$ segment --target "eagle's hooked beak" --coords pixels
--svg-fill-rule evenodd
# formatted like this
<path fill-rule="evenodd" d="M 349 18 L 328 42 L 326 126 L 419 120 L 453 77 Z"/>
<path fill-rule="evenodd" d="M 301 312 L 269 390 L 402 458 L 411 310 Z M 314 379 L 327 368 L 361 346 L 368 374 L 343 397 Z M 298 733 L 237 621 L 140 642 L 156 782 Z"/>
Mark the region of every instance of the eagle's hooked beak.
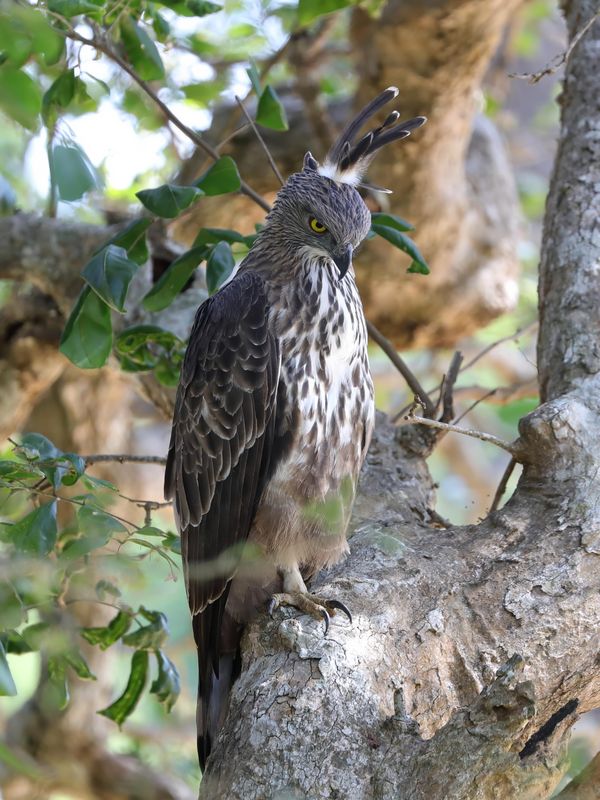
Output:
<path fill-rule="evenodd" d="M 353 247 L 350 243 L 343 248 L 337 251 L 333 254 L 333 259 L 340 273 L 340 281 L 342 280 L 350 267 L 352 263 Z"/>

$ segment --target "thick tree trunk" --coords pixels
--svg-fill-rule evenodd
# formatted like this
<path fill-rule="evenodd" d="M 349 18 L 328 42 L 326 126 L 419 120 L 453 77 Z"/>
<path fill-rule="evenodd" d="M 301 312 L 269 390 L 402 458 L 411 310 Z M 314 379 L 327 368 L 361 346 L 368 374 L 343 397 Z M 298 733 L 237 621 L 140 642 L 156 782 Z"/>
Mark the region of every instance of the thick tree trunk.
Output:
<path fill-rule="evenodd" d="M 318 594 L 342 598 L 354 612 L 354 625 L 336 619 L 327 638 L 318 623 L 292 612 L 258 620 L 245 635 L 242 674 L 233 689 L 230 712 L 203 779 L 199 797 L 256 800 L 269 797 L 418 800 L 548 799 L 564 773 L 569 730 L 578 714 L 600 706 L 598 559 L 600 555 L 600 327 L 598 323 L 600 244 L 595 227 L 599 218 L 600 106 L 593 98 L 600 97 L 600 22 L 596 22 L 575 48 L 568 64 L 563 96 L 560 146 L 548 203 L 540 275 L 539 379 L 545 403 L 521 421 L 517 452 L 525 467 L 518 487 L 508 504 L 477 526 L 433 528 L 429 512 L 432 488 L 421 453 L 419 430 L 395 429 L 382 420 L 362 476 L 349 559 L 316 581 Z M 594 0 L 564 2 L 570 38 L 598 11 Z M 593 764 L 562 796 L 584 798 L 598 769 Z"/>

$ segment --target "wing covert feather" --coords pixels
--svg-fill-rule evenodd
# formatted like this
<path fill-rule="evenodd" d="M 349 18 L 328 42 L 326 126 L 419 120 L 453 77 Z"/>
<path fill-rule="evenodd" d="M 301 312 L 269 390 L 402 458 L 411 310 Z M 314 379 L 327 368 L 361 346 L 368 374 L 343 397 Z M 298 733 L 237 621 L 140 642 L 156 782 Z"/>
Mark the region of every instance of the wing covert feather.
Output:
<path fill-rule="evenodd" d="M 228 584 L 234 574 L 241 545 L 247 538 L 269 467 L 275 424 L 275 410 L 280 363 L 279 345 L 268 327 L 269 309 L 263 279 L 251 271 L 240 274 L 199 308 L 189 341 L 177 395 L 165 479 L 165 496 L 174 499 L 182 540 L 182 550 L 190 607 L 193 615 L 200 614 L 212 603 L 216 605 L 202 625 L 194 626 L 201 633 L 198 646 L 207 648 L 206 656 L 214 660 L 218 620 L 222 615 Z M 224 602 L 214 603 L 220 596 Z"/>

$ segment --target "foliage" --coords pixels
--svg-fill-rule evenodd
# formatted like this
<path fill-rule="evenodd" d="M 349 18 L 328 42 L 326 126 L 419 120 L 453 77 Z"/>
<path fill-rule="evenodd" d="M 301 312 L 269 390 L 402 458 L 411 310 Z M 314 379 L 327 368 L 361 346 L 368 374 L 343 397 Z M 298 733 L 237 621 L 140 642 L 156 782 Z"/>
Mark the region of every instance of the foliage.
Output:
<path fill-rule="evenodd" d="M 43 651 L 47 657 L 49 682 L 53 690 L 49 696 L 58 710 L 69 703 L 69 682 L 73 674 L 84 680 L 95 680 L 81 651 L 82 639 L 104 650 L 119 644 L 133 650 L 130 675 L 124 693 L 107 708 L 99 712 L 120 724 L 132 713 L 143 691 L 150 668 L 149 654 L 156 660 L 156 675 L 150 690 L 169 711 L 179 695 L 179 680 L 176 668 L 162 650 L 169 633 L 166 618 L 162 612 L 141 607 L 134 609 L 122 601 L 119 589 L 110 580 L 96 578 L 103 570 L 109 573 L 112 561 L 127 556 L 144 559 L 152 553 L 164 559 L 170 571 L 176 569 L 180 543 L 176 534 L 149 525 L 139 526 L 111 513 L 110 504 L 118 495 L 117 487 L 88 475 L 85 460 L 75 454 L 63 452 L 41 434 L 27 434 L 0 461 L 0 491 L 3 496 L 3 520 L 0 524 L 2 581 L 0 588 L 0 695 L 9 696 L 17 692 L 5 655 Z M 114 608 L 114 614 L 107 626 L 74 628 L 68 605 L 77 601 L 97 603 Z M 89 577 L 96 575 L 95 590 L 89 591 Z M 40 622 L 31 622 L 32 615 L 39 617 Z"/>

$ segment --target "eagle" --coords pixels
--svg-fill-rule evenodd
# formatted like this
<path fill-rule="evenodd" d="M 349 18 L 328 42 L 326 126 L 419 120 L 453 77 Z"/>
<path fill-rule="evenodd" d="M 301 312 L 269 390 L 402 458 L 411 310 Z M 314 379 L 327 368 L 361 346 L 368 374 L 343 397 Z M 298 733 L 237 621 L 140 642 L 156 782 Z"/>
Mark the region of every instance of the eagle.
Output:
<path fill-rule="evenodd" d="M 291 175 L 280 190 L 262 229 L 232 280 L 199 307 L 189 339 L 177 393 L 165 477 L 165 498 L 172 499 L 181 536 L 183 566 L 199 666 L 198 713 L 198 755 L 203 770 L 227 711 L 229 691 L 240 670 L 240 641 L 244 626 L 263 608 L 287 604 L 324 621 L 326 632 L 331 615 L 340 610 L 352 618 L 346 606 L 338 600 L 310 595 L 306 583 L 320 570 L 338 562 L 348 551 L 346 537 L 358 476 L 370 442 L 374 421 L 374 394 L 368 359 L 366 324 L 352 265 L 353 253 L 370 231 L 371 215 L 358 190 L 373 154 L 387 143 L 404 138 L 426 121 L 422 116 L 401 123 L 395 110 L 379 125 L 357 139 L 361 127 L 399 93 L 393 86 L 379 94 L 348 124 L 321 165 L 308 151 L 301 171 Z"/>

